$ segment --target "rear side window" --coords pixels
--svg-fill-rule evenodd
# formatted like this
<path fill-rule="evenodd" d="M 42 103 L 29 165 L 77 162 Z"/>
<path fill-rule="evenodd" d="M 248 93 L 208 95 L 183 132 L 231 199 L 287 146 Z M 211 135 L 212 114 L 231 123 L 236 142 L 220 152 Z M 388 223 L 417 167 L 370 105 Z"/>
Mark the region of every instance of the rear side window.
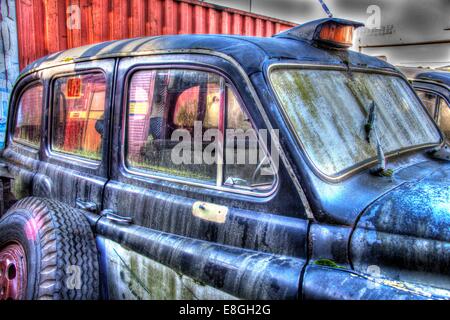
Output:
<path fill-rule="evenodd" d="M 99 73 L 86 74 L 74 76 L 58 78 L 54 81 L 51 146 L 54 151 L 70 154 L 93 160 L 100 160 L 102 151 L 102 138 L 104 130 L 104 118 L 106 91 L 106 80 L 103 73 Z"/>
<path fill-rule="evenodd" d="M 25 89 L 20 98 L 17 110 L 14 133 L 14 140 L 23 143 L 39 148 L 41 135 L 41 121 L 43 105 L 43 88 L 42 84 L 36 84 Z"/>

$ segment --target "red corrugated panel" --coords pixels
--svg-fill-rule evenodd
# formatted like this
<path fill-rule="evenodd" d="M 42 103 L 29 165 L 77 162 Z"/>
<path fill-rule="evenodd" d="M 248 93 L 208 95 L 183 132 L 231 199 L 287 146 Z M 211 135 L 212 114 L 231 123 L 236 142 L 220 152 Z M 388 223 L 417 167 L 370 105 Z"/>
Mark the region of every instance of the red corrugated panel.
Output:
<path fill-rule="evenodd" d="M 270 36 L 283 30 L 294 26 L 294 24 L 281 20 L 265 17 L 242 11 L 223 7 L 193 0 L 34 0 L 16 0 L 18 27 L 19 49 L 19 58 L 21 69 L 33 61 L 47 54 L 70 48 L 104 41 L 136 37 L 170 34 L 208 33 Z M 79 18 L 80 28 L 68 28 L 68 20 L 76 17 L 79 11 Z"/>

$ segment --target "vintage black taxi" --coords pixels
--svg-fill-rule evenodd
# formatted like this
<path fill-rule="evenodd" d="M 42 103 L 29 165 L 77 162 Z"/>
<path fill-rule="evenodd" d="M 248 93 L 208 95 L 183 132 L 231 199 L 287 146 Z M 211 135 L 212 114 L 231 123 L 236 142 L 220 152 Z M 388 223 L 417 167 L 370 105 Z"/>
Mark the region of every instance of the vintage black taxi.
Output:
<path fill-rule="evenodd" d="M 1 157 L 0 299 L 450 299 L 450 167 L 444 148 L 444 137 L 403 75 L 396 68 L 384 61 L 349 50 L 353 33 L 360 23 L 329 17 L 304 24 L 269 38 L 222 35 L 177 35 L 114 41 L 54 53 L 27 66 L 15 84 L 10 103 L 6 148 Z"/>

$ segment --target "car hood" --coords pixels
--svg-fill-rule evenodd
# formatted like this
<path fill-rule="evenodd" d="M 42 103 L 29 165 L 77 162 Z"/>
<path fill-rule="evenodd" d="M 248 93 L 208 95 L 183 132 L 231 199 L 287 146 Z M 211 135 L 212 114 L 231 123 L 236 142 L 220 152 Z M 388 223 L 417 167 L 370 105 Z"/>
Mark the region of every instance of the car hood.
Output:
<path fill-rule="evenodd" d="M 406 182 L 400 185 L 380 198 L 368 207 L 362 215 L 358 224 L 358 228 L 370 229 L 385 233 L 416 237 L 416 238 L 440 240 L 446 242 L 450 242 L 450 165 L 445 165 L 439 170 L 435 171 L 426 177 L 418 181 Z"/>

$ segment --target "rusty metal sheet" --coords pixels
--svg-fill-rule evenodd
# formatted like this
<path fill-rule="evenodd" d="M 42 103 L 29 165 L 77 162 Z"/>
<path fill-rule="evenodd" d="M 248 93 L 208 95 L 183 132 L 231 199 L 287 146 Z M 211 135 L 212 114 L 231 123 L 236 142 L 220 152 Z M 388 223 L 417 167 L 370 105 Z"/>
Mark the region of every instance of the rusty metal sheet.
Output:
<path fill-rule="evenodd" d="M 16 5 L 17 10 L 20 65 L 21 69 L 31 62 L 45 55 L 71 48 L 104 41 L 146 36 L 181 34 L 233 34 L 255 36 L 271 36 L 286 29 L 291 28 L 294 24 L 281 20 L 253 14 L 247 12 L 192 0 L 72 0 L 59 1 L 55 0 L 17 0 Z"/>

